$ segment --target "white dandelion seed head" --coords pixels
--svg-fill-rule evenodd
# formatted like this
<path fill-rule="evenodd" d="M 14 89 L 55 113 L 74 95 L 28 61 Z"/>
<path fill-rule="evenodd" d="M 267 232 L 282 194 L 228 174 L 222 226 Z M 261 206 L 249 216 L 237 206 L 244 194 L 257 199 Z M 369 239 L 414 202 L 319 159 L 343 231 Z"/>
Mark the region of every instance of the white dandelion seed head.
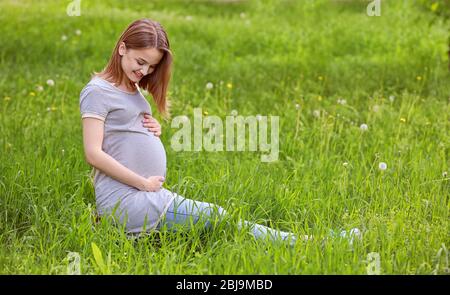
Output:
<path fill-rule="evenodd" d="M 69 38 L 65 35 L 62 35 L 61 38 L 62 41 L 65 41 Z"/>
<path fill-rule="evenodd" d="M 360 125 L 360 130 L 363 131 L 367 131 L 368 129 L 368 125 L 363 123 L 363 124 Z"/>
<path fill-rule="evenodd" d="M 233 109 L 231 112 L 232 117 L 233 116 L 237 116 L 238 113 L 237 110 Z"/>
<path fill-rule="evenodd" d="M 206 84 L 206 88 L 208 89 L 212 89 L 214 87 L 213 83 L 209 82 Z"/>
<path fill-rule="evenodd" d="M 36 89 L 38 92 L 42 92 L 44 90 L 43 86 L 39 85 L 36 87 Z"/>
<path fill-rule="evenodd" d="M 378 112 L 380 110 L 380 106 L 376 105 L 375 104 L 372 108 L 372 109 L 374 112 Z"/>
<path fill-rule="evenodd" d="M 52 88 L 55 84 L 55 83 L 52 79 L 48 79 L 46 82 L 49 87 L 50 85 Z"/>
<path fill-rule="evenodd" d="M 295 104 L 295 107 L 298 111 L 300 109 L 300 105 L 299 104 Z"/>
<path fill-rule="evenodd" d="M 319 118 L 320 116 L 320 110 L 314 110 L 312 114 L 313 114 L 314 117 Z"/>
<path fill-rule="evenodd" d="M 447 171 L 444 171 L 442 174 L 443 177 L 447 177 L 448 174 Z"/>
<path fill-rule="evenodd" d="M 389 98 L 390 102 L 394 102 L 395 100 L 395 96 L 394 95 L 390 95 Z"/>
<path fill-rule="evenodd" d="M 379 169 L 383 171 L 387 169 L 387 164 L 384 162 L 380 162 L 379 165 Z"/>
<path fill-rule="evenodd" d="M 52 110 L 50 109 L 52 108 L 48 107 L 46 109 L 48 112 Z"/>
<path fill-rule="evenodd" d="M 82 32 L 81 31 L 81 30 L 77 29 L 75 32 L 75 34 L 79 36 L 79 34 L 80 36 Z"/>

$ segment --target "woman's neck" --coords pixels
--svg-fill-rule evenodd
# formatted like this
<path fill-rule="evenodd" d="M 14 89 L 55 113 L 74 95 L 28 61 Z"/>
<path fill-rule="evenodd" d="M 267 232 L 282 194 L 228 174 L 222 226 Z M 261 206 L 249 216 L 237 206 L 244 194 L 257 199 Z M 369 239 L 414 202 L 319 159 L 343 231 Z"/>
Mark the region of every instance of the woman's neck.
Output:
<path fill-rule="evenodd" d="M 114 81 L 111 81 L 110 77 L 107 78 L 102 75 L 100 75 L 100 77 L 113 84 L 114 84 L 114 86 L 126 92 L 135 92 L 137 89 L 134 83 L 131 83 L 129 79 L 127 77 L 123 77 L 122 82 L 119 84 Z"/>

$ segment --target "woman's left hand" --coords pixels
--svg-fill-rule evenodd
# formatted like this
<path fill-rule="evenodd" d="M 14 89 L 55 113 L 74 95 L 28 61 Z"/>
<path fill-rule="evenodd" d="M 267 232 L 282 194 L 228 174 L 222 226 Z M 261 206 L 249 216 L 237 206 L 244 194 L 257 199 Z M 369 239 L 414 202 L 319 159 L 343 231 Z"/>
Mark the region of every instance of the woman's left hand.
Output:
<path fill-rule="evenodd" d="M 161 133 L 161 126 L 158 121 L 149 114 L 145 113 L 147 114 L 144 114 L 144 118 L 142 122 L 143 123 L 143 127 L 147 128 L 150 132 L 153 132 L 155 136 L 160 137 Z"/>

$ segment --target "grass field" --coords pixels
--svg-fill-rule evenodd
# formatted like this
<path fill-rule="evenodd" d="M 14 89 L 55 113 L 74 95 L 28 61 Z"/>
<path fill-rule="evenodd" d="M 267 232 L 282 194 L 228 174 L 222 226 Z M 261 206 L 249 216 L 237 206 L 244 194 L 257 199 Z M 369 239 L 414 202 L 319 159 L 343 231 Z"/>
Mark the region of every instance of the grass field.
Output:
<path fill-rule="evenodd" d="M 417 1 L 383 1 L 381 16 L 369 17 L 366 12 L 367 1 L 129 1 L 81 1 L 81 16 L 67 16 L 66 9 L 70 1 L 22 1 L 4 0 L 0 5 L 0 274 L 66 274 L 73 267 L 71 255 L 79 256 L 81 274 L 369 274 L 373 257 L 379 257 L 381 274 L 449 274 L 449 151 L 450 77 L 447 65 L 448 24 Z M 104 67 L 121 32 L 132 21 L 142 17 L 158 20 L 167 30 L 174 55 L 174 70 L 170 90 L 173 117 L 180 115 L 192 117 L 194 108 L 199 107 L 208 114 L 224 118 L 234 110 L 245 116 L 261 114 L 279 116 L 280 125 L 278 162 L 261 162 L 259 152 L 175 152 L 170 145 L 171 136 L 178 131 L 156 114 L 163 131 L 161 138 L 167 151 L 168 171 L 165 187 L 188 198 L 220 204 L 233 215 L 299 234 L 312 234 L 318 239 L 299 243 L 293 248 L 259 242 L 239 233 L 234 227 L 205 234 L 200 232 L 154 233 L 134 241 L 106 220 L 95 224 L 95 194 L 89 175 L 91 170 L 84 158 L 78 95 L 92 73 Z M 364 237 L 351 246 L 339 239 L 322 240 L 330 231 L 353 228 L 361 228 Z M 386 170 L 378 169 L 381 162 L 388 164 Z M 155 115 L 157 108 L 149 96 Z M 207 83 L 213 83 L 213 89 L 206 89 Z"/>

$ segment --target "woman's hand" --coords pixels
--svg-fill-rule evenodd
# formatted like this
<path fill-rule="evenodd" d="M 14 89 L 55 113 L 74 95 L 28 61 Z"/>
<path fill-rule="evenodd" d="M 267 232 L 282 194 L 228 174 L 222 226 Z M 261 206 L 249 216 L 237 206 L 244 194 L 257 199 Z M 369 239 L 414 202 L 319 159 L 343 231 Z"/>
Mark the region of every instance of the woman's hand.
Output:
<path fill-rule="evenodd" d="M 161 126 L 155 118 L 154 118 L 149 114 L 145 113 L 144 116 L 144 118 L 142 122 L 143 123 L 143 127 L 147 128 L 150 132 L 153 132 L 155 136 L 160 137 L 161 133 Z"/>
<path fill-rule="evenodd" d="M 143 186 L 144 186 L 144 191 L 148 191 L 153 192 L 159 191 L 162 187 L 162 185 L 165 180 L 166 179 L 162 176 L 152 176 L 148 178 L 147 178 Z"/>

